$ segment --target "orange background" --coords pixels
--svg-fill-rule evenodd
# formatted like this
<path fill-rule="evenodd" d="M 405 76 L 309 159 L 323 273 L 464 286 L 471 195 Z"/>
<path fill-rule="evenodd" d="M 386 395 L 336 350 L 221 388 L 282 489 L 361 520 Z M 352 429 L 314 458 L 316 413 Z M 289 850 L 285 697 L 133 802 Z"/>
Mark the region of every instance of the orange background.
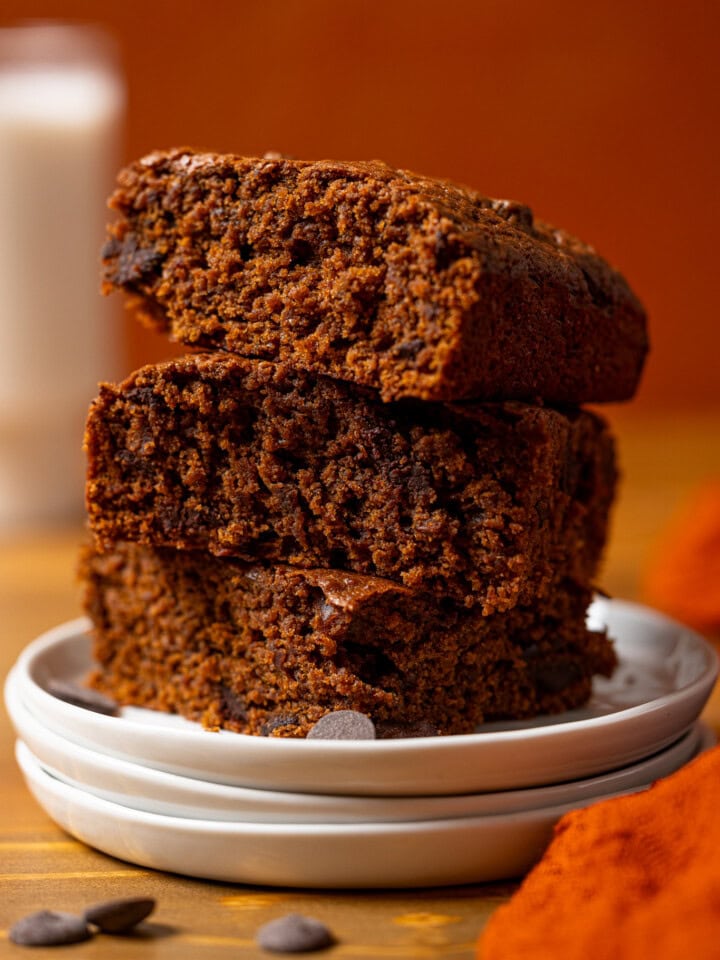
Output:
<path fill-rule="evenodd" d="M 539 216 L 575 232 L 622 269 L 649 309 L 653 349 L 636 409 L 659 411 L 720 404 L 717 237 L 719 152 L 717 49 L 720 6 L 711 0 L 586 0 L 454 0 L 373 0 L 221 0 L 160 2 L 133 0 L 107 6 L 90 0 L 2 0 L 0 25 L 35 16 L 104 22 L 120 43 L 129 92 L 125 153 L 128 160 L 158 147 L 185 144 L 254 155 L 273 148 L 299 157 L 382 158 L 392 164 L 465 182 L 490 195 L 527 201 Z M 166 344 L 127 321 L 128 365 L 133 366 L 168 352 Z"/>

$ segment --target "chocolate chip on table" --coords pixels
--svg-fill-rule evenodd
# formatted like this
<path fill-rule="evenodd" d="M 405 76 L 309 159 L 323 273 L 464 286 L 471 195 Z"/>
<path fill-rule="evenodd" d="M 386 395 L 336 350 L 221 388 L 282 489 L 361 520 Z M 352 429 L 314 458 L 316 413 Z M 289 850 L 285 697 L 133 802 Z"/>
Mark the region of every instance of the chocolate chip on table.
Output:
<path fill-rule="evenodd" d="M 375 727 L 371 719 L 365 714 L 351 710 L 338 710 L 325 715 L 318 720 L 307 734 L 307 739 L 370 740 L 376 737 Z"/>
<path fill-rule="evenodd" d="M 75 683 L 57 679 L 50 679 L 47 684 L 47 690 L 50 694 L 63 701 L 104 715 L 115 716 L 118 712 L 118 704 L 110 698 L 98 692 Z"/>
<path fill-rule="evenodd" d="M 256 941 L 261 948 L 272 952 L 283 953 L 298 953 L 319 950 L 329 947 L 335 942 L 334 938 L 328 928 L 316 919 L 297 914 L 289 914 L 267 923 L 258 930 Z"/>
<path fill-rule="evenodd" d="M 42 910 L 26 916 L 15 923 L 9 931 L 9 939 L 17 945 L 32 946 L 48 946 L 63 945 L 81 942 L 91 937 L 91 932 L 84 918 L 68 913 L 46 910 Z"/>
<path fill-rule="evenodd" d="M 84 913 L 84 920 L 106 934 L 118 934 L 127 933 L 150 915 L 157 904 L 153 898 L 137 898 L 117 899 L 98 903 L 87 908 Z"/>

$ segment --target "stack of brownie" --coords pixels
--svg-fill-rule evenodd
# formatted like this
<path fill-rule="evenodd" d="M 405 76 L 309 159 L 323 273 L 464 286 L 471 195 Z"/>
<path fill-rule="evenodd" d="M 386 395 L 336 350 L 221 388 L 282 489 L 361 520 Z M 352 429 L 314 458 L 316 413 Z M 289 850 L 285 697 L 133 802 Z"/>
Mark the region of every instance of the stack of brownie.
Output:
<path fill-rule="evenodd" d="M 94 626 L 95 685 L 121 702 L 181 713 L 206 725 L 252 734 L 301 737 L 326 713 L 348 708 L 370 715 L 380 736 L 467 732 L 488 719 L 519 718 L 576 707 L 589 697 L 593 674 L 611 674 L 616 660 L 608 637 L 586 628 L 586 613 L 606 536 L 616 479 L 613 440 L 604 422 L 580 403 L 628 399 L 636 389 L 647 347 L 644 311 L 622 277 L 579 240 L 535 220 L 527 207 L 373 163 L 299 162 L 275 156 L 251 159 L 176 151 L 153 154 L 122 172 L 112 205 L 119 213 L 105 250 L 106 288 L 123 288 L 146 322 L 194 349 L 180 358 L 143 368 L 118 386 L 103 385 L 90 413 L 86 434 L 89 520 L 95 538 L 83 561 L 87 609 Z"/>

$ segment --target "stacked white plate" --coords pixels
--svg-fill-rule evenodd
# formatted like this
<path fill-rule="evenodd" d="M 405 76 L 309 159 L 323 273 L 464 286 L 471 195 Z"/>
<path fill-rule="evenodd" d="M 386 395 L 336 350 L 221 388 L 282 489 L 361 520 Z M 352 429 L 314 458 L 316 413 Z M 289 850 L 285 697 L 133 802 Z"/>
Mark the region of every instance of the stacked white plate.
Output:
<path fill-rule="evenodd" d="M 591 624 L 608 626 L 621 663 L 611 680 L 596 680 L 592 699 L 584 709 L 522 722 L 487 724 L 471 735 L 376 741 L 287 740 L 208 732 L 181 718 L 128 707 L 117 717 L 107 717 L 62 701 L 46 692 L 49 680 L 81 681 L 91 665 L 86 620 L 72 621 L 42 635 L 25 650 L 7 678 L 5 702 L 18 735 L 17 759 L 34 798 L 63 829 L 101 851 L 143 866 L 222 881 L 301 887 L 406 887 L 477 882 L 520 876 L 541 855 L 561 814 L 605 798 L 637 791 L 673 772 L 715 742 L 712 732 L 697 720 L 717 678 L 718 662 L 714 649 L 697 634 L 653 611 L 622 601 L 597 600 L 589 611 Z"/>

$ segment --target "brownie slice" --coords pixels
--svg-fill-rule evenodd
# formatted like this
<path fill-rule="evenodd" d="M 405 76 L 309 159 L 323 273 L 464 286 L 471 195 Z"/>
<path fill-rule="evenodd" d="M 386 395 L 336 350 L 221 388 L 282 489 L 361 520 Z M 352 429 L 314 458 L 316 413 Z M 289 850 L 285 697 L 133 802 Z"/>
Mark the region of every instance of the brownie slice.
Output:
<path fill-rule="evenodd" d="M 106 545 L 124 540 L 232 556 L 252 562 L 345 570 L 385 578 L 472 606 L 479 605 L 486 614 L 543 596 L 558 569 L 582 584 L 593 577 L 604 544 L 615 479 L 613 442 L 602 419 L 576 408 L 565 412 L 523 404 L 445 405 L 407 401 L 383 404 L 373 391 L 273 364 L 216 353 L 187 356 L 139 370 L 119 386 L 104 385 L 91 408 L 86 429 L 88 514 L 97 541 Z"/>
<path fill-rule="evenodd" d="M 293 365 L 379 389 L 384 400 L 412 397 L 432 401 L 513 399 L 559 403 L 626 400 L 635 392 L 647 348 L 645 312 L 623 278 L 589 247 L 566 233 L 535 220 L 530 208 L 514 202 L 489 199 L 469 189 L 390 168 L 379 162 L 321 162 L 244 158 L 175 150 L 152 154 L 123 171 L 110 205 L 120 214 L 104 251 L 106 291 L 118 286 L 135 295 L 145 321 L 185 343 Z"/>
<path fill-rule="evenodd" d="M 588 699 L 593 673 L 611 673 L 616 659 L 605 635 L 589 632 L 584 624 L 589 591 L 559 577 L 543 601 L 491 616 L 444 603 L 386 580 L 323 570 L 299 570 L 285 566 L 263 567 L 195 552 L 158 549 L 118 543 L 104 555 L 88 548 L 82 565 L 86 609 L 94 624 L 94 655 L 98 664 L 91 683 L 120 702 L 176 712 L 206 725 L 245 733 L 300 737 L 327 711 L 351 708 L 371 715 L 382 736 L 433 728 L 441 733 L 467 733 L 484 720 L 558 711 L 576 706 Z"/>

